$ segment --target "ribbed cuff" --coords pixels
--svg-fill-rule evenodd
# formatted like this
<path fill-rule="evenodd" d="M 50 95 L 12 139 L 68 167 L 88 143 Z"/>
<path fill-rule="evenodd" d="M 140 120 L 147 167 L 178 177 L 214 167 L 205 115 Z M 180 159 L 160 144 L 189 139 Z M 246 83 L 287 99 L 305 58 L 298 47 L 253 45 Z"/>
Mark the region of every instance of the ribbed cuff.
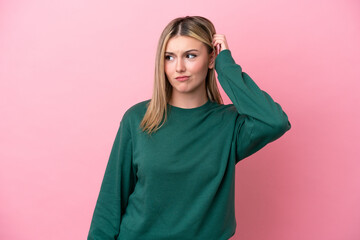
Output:
<path fill-rule="evenodd" d="M 218 54 L 215 60 L 215 70 L 218 71 L 222 71 L 222 70 L 226 65 L 231 64 L 229 65 L 235 64 L 235 62 L 231 54 L 231 51 L 228 49 L 224 49 Z"/>

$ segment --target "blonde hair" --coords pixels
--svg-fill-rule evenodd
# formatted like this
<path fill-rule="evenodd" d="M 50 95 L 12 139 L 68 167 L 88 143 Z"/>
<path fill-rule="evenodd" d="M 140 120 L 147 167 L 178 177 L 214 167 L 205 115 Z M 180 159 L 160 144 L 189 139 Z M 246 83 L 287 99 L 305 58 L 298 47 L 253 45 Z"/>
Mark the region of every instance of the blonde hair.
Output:
<path fill-rule="evenodd" d="M 179 17 L 172 20 L 164 29 L 158 42 L 155 64 L 154 83 L 152 98 L 147 104 L 147 110 L 140 124 L 140 127 L 149 134 L 151 134 L 161 128 L 167 118 L 167 104 L 171 97 L 172 91 L 172 87 L 167 78 L 164 70 L 165 48 L 169 39 L 175 36 L 187 36 L 192 37 L 202 42 L 206 45 L 209 54 L 215 53 L 213 61 L 215 61 L 216 55 L 216 51 L 212 44 L 213 36 L 216 32 L 214 25 L 209 20 L 204 17 L 198 16 L 187 16 L 185 17 Z M 209 69 L 206 78 L 206 89 L 207 97 L 212 101 L 223 105 L 223 101 L 218 89 L 215 76 L 215 67 Z"/>

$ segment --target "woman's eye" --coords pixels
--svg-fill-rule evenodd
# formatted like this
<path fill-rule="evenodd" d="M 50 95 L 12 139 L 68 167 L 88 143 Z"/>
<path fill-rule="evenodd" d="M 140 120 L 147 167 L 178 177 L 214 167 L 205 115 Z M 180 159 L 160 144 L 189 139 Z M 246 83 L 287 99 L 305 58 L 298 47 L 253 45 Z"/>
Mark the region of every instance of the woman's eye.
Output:
<path fill-rule="evenodd" d="M 186 56 L 190 58 L 191 59 L 195 58 L 197 55 L 193 54 L 187 54 Z M 171 60 L 173 59 L 169 59 L 173 57 L 169 55 L 166 55 L 165 58 L 165 60 Z"/>

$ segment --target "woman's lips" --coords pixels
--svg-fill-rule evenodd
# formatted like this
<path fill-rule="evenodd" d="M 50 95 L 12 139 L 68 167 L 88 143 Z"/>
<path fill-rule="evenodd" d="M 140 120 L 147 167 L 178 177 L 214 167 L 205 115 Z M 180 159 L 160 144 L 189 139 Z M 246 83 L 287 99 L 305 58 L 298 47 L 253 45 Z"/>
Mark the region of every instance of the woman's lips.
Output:
<path fill-rule="evenodd" d="M 176 79 L 176 80 L 181 81 L 185 81 L 189 79 L 189 77 L 179 77 L 177 78 Z"/>

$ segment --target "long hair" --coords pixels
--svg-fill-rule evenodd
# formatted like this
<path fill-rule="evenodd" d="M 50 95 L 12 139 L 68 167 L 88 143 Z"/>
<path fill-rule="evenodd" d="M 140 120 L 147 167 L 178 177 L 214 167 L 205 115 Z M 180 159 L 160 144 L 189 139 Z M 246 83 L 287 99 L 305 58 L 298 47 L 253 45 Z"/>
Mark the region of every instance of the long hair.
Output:
<path fill-rule="evenodd" d="M 172 91 L 172 87 L 167 78 L 164 70 L 165 48 L 169 40 L 170 39 L 175 36 L 185 36 L 192 37 L 202 42 L 206 45 L 209 54 L 214 53 L 214 62 L 217 54 L 212 44 L 213 36 L 216 32 L 215 28 L 211 21 L 204 17 L 198 16 L 187 16 L 185 17 L 179 17 L 172 20 L 164 29 L 158 42 L 155 64 L 154 82 L 152 98 L 147 104 L 147 110 L 140 124 L 140 127 L 149 134 L 158 131 L 165 122 L 167 118 L 167 104 L 171 97 Z M 214 67 L 209 69 L 206 78 L 206 89 L 207 97 L 212 101 L 223 105 L 223 101 L 217 86 Z"/>

